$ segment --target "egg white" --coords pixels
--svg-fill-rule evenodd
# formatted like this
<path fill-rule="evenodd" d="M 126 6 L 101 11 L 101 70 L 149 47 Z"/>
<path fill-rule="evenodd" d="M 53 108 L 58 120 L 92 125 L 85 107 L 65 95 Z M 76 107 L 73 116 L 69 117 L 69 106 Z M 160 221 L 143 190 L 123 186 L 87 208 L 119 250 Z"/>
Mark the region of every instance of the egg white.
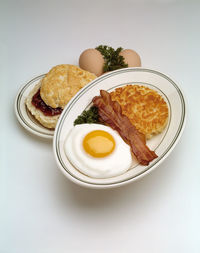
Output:
<path fill-rule="evenodd" d="M 94 178 L 107 178 L 117 176 L 124 173 L 131 167 L 132 161 L 132 157 L 129 145 L 125 143 L 118 133 L 109 127 L 99 124 L 80 124 L 82 125 L 77 125 L 71 130 L 66 139 L 64 145 L 64 150 L 66 155 L 68 159 L 73 165 L 77 169 L 84 174 Z M 115 140 L 115 148 L 113 152 L 109 155 L 105 157 L 101 158 L 96 158 L 91 156 L 87 154 L 83 147 L 82 143 L 85 136 L 90 132 L 95 130 L 103 130 L 111 134 Z"/>

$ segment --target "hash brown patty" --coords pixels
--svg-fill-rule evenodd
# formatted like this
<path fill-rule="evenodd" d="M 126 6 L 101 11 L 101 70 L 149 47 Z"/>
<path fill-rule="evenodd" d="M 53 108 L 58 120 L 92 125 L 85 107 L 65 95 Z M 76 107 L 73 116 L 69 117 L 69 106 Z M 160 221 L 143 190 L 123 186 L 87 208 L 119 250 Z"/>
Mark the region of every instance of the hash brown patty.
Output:
<path fill-rule="evenodd" d="M 144 134 L 147 140 L 155 135 L 161 133 L 167 125 L 169 111 L 168 113 L 168 106 L 163 97 L 156 91 L 145 86 L 135 85 L 127 85 L 116 89 L 111 93 L 111 99 L 118 102 L 122 108 L 122 113 L 128 117 L 133 125 L 137 128 L 137 130 Z"/>

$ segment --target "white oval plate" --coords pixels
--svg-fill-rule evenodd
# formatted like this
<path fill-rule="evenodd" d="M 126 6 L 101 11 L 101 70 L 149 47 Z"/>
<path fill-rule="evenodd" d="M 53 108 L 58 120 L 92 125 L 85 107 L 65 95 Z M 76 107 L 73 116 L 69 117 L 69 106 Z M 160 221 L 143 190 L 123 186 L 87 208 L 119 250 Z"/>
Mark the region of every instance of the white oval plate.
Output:
<path fill-rule="evenodd" d="M 125 68 L 105 74 L 94 80 L 78 92 L 68 104 L 65 108 L 57 124 L 54 135 L 53 146 L 55 158 L 58 165 L 64 175 L 77 184 L 93 188 L 109 188 L 118 186 L 132 182 L 146 175 L 158 166 L 169 154 L 175 146 L 181 135 L 185 124 L 185 102 L 184 97 L 180 89 L 174 81 L 173 81 L 167 76 L 157 71 L 140 68 Z M 143 166 L 135 162 L 132 168 L 122 175 L 116 177 L 105 179 L 94 179 L 82 174 L 70 163 L 66 156 L 63 148 L 66 137 L 71 128 L 73 128 L 73 122 L 82 111 L 90 106 L 93 97 L 99 94 L 100 88 L 109 91 L 128 84 L 135 84 L 144 85 L 153 89 L 154 89 L 161 94 L 167 103 L 169 108 L 169 119 L 168 124 L 164 131 L 147 142 L 147 144 L 151 149 L 155 150 L 158 157 L 147 166 Z"/>
<path fill-rule="evenodd" d="M 27 130 L 33 134 L 44 138 L 50 138 L 52 139 L 54 134 L 54 130 L 50 130 L 42 126 L 30 113 L 27 109 L 25 103 L 25 101 L 30 92 L 35 86 L 45 75 L 46 74 L 44 74 L 34 78 L 21 87 L 18 92 L 16 97 L 14 106 L 15 108 L 15 113 L 20 124 Z"/>

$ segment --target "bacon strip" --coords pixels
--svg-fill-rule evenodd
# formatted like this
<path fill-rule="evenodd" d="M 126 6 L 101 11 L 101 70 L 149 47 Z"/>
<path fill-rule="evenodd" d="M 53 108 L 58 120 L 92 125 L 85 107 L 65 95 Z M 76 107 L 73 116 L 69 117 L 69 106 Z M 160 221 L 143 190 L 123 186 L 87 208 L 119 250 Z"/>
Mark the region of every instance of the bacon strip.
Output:
<path fill-rule="evenodd" d="M 112 101 L 111 98 L 110 94 L 106 91 L 105 90 L 101 90 L 100 92 L 100 96 L 98 96 L 94 97 L 92 101 L 95 106 L 98 107 L 99 114 L 102 120 L 112 128 L 118 132 L 124 140 L 126 142 L 130 145 L 132 151 L 135 156 L 140 164 L 144 165 L 148 165 L 151 161 L 155 159 L 157 156 L 154 151 L 152 151 L 146 146 L 146 142 L 145 137 L 142 133 L 140 133 L 130 121 L 127 116 L 126 116 L 122 114 L 122 110 L 120 104 L 116 101 Z"/>

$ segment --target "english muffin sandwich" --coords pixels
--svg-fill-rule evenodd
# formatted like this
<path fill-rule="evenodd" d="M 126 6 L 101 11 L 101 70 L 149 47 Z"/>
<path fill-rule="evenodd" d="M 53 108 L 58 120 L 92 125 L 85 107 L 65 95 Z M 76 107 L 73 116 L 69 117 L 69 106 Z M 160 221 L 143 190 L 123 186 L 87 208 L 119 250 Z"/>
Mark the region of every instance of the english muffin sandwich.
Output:
<path fill-rule="evenodd" d="M 63 65 L 58 65 L 52 68 L 38 84 L 34 88 L 29 94 L 26 100 L 26 104 L 27 108 L 32 115 L 45 127 L 50 129 L 54 129 L 61 113 L 64 108 L 72 97 L 83 87 L 97 77 L 95 75 L 87 71 L 83 70 L 76 66 L 67 64 L 61 64 Z"/>

